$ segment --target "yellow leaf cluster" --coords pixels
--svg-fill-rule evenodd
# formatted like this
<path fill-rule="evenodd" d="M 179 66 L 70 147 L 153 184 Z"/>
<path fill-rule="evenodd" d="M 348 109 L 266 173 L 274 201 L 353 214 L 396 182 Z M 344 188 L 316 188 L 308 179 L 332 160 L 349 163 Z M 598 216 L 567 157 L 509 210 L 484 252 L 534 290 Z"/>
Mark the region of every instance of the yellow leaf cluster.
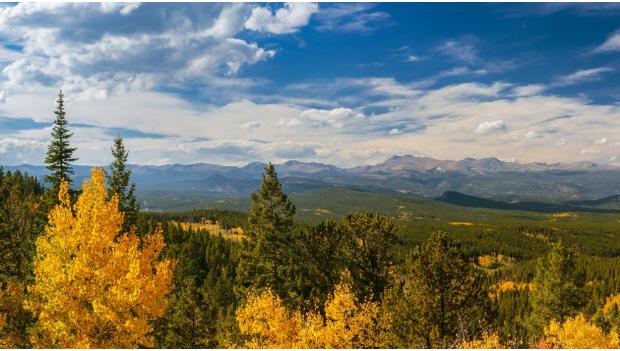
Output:
<path fill-rule="evenodd" d="M 238 323 L 240 332 L 246 336 L 245 348 L 292 348 L 295 341 L 298 337 L 302 323 L 302 319 L 300 313 L 291 313 L 284 307 L 280 298 L 269 290 L 259 295 L 250 294 L 244 306 L 238 310 L 236 316 Z"/>
<path fill-rule="evenodd" d="M 535 285 L 532 283 L 519 282 L 515 282 L 510 280 L 502 280 L 492 286 L 489 293 L 489 297 L 493 299 L 503 293 L 512 291 L 531 290 L 535 290 Z"/>
<path fill-rule="evenodd" d="M 570 318 L 561 324 L 554 320 L 545 328 L 543 336 L 537 346 L 540 348 L 557 348 L 580 349 L 601 348 L 599 349 L 614 348 L 620 348 L 620 340 L 616 332 L 612 331 L 608 334 L 587 320 L 584 315 L 580 314 L 573 318 Z"/>
<path fill-rule="evenodd" d="M 208 219 L 201 222 L 183 222 L 171 221 L 171 225 L 172 224 L 180 226 L 182 230 L 186 231 L 193 230 L 199 230 L 208 232 L 211 235 L 217 236 L 221 236 L 225 239 L 237 241 L 241 241 L 244 237 L 244 232 L 243 228 L 239 227 L 228 229 L 223 228 L 218 221 L 214 222 Z"/>
<path fill-rule="evenodd" d="M 603 307 L 603 311 L 605 314 L 609 314 L 610 310 L 614 307 L 612 306 L 618 306 L 616 307 L 620 308 L 620 294 L 615 294 L 617 295 L 610 296 L 606 298 L 606 301 Z"/>
<path fill-rule="evenodd" d="M 507 347 L 501 343 L 498 333 L 492 333 L 484 332 L 481 338 L 474 340 L 462 343 L 459 348 L 466 349 L 504 349 Z"/>
<path fill-rule="evenodd" d="M 244 347 L 251 348 L 367 348 L 376 347 L 379 334 L 377 322 L 379 307 L 373 302 L 358 303 L 350 287 L 345 284 L 339 284 L 325 306 L 325 317 L 318 313 L 310 313 L 303 315 L 299 312 L 290 312 L 284 307 L 280 298 L 269 291 L 257 296 L 252 294 L 248 298 L 246 304 L 237 311 L 237 318 L 239 329 L 246 339 Z"/>
<path fill-rule="evenodd" d="M 133 230 L 129 233 L 121 233 L 124 216 L 118 209 L 118 200 L 115 195 L 110 201 L 104 185 L 104 170 L 93 168 L 91 181 L 84 181 L 82 193 L 73 208 L 70 202 L 67 182 L 62 183 L 59 194 L 60 204 L 51 210 L 45 232 L 36 240 L 36 254 L 34 264 L 35 282 L 29 289 L 33 296 L 25 306 L 39 318 L 31 338 L 34 347 L 85 348 L 132 348 L 153 346 L 151 321 L 162 316 L 167 306 L 166 296 L 172 288 L 172 262 L 168 260 L 158 261 L 164 246 L 164 240 L 160 229 L 140 239 Z"/>
<path fill-rule="evenodd" d="M 378 305 L 372 302 L 358 303 L 349 285 L 341 283 L 337 285 L 331 298 L 325 304 L 325 319 L 319 314 L 309 314 L 306 318 L 305 326 L 300 335 L 299 341 L 296 346 L 302 348 L 371 348 L 376 347 L 376 341 L 379 331 L 377 323 L 379 311 Z"/>

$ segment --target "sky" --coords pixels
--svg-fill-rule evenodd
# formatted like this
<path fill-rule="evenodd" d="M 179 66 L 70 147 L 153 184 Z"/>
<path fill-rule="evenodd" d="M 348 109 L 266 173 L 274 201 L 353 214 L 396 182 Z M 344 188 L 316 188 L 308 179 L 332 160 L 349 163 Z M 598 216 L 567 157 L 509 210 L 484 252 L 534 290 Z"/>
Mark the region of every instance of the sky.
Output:
<path fill-rule="evenodd" d="M 111 161 L 110 149 L 114 136 L 121 135 L 130 151 L 129 162 L 138 164 L 205 163 L 239 165 L 254 162 L 295 160 L 328 163 L 344 167 L 378 163 L 395 155 L 407 154 L 445 159 L 496 157 L 509 162 L 575 162 L 620 163 L 620 4 L 593 3 L 589 4 L 387 3 L 190 3 L 13 3 L 0 5 L 0 165 L 43 164 L 54 115 L 55 101 L 60 88 L 65 94 L 67 116 L 80 164 L 103 165 Z"/>

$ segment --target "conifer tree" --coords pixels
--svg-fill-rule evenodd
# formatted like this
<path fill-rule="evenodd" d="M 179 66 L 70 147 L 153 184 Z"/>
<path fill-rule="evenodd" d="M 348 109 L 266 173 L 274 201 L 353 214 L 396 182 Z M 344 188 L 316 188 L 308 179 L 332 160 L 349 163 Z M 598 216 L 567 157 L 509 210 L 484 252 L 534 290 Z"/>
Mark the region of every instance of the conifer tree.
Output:
<path fill-rule="evenodd" d="M 461 251 L 458 244 L 449 241 L 444 233 L 438 232 L 432 234 L 423 244 L 415 248 L 407 263 L 402 285 L 391 288 L 383 302 L 390 314 L 391 325 L 390 347 L 405 348 L 450 348 L 479 336 L 485 326 L 483 321 L 489 321 L 492 311 L 491 305 L 487 293 L 482 284 L 482 276 L 471 265 Z"/>
<path fill-rule="evenodd" d="M 48 147 L 47 156 L 45 162 L 50 173 L 45 176 L 45 180 L 50 186 L 50 198 L 54 204 L 57 203 L 57 196 L 61 182 L 65 179 L 70 185 L 74 172 L 70 163 L 74 162 L 78 159 L 72 155 L 76 149 L 71 147 L 69 141 L 73 134 L 68 130 L 66 115 L 64 108 L 64 96 L 61 89 L 58 95 L 57 106 L 55 113 L 56 117 L 51 135 L 53 139 Z"/>
<path fill-rule="evenodd" d="M 538 259 L 536 273 L 533 283 L 535 287 L 530 294 L 531 313 L 528 322 L 528 337 L 532 342 L 537 340 L 546 326 L 553 320 L 563 324 L 566 318 L 576 316 L 584 302 L 582 292 L 584 278 L 576 272 L 574 254 L 560 242 L 553 246 L 547 257 Z"/>
<path fill-rule="evenodd" d="M 293 276 L 290 271 L 294 247 L 293 224 L 293 217 L 295 213 L 295 208 L 284 192 L 273 165 L 269 163 L 265 169 L 260 189 L 251 195 L 252 204 L 248 221 L 247 239 L 244 244 L 244 249 L 238 269 L 238 291 L 242 297 L 246 295 L 248 288 L 253 288 L 259 290 L 270 288 L 277 294 L 285 299 L 290 288 L 294 285 Z"/>
<path fill-rule="evenodd" d="M 110 196 L 117 195 L 119 202 L 119 210 L 125 214 L 124 230 L 128 230 L 131 226 L 136 224 L 137 216 L 139 210 L 135 194 L 135 183 L 130 183 L 131 169 L 127 168 L 128 151 L 126 151 L 122 137 L 118 136 L 114 139 L 114 144 L 111 150 L 114 159 L 110 166 L 110 173 L 107 178 Z"/>

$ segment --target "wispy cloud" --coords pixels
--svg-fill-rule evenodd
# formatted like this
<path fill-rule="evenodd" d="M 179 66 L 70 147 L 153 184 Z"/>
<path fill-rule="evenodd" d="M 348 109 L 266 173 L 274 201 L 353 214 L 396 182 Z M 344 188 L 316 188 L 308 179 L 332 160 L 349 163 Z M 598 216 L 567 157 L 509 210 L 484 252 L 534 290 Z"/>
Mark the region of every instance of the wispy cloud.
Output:
<path fill-rule="evenodd" d="M 603 53 L 620 51 L 620 29 L 619 29 L 614 32 L 610 34 L 605 42 L 599 46 L 594 49 L 595 54 L 596 53 Z"/>
<path fill-rule="evenodd" d="M 561 76 L 556 78 L 554 85 L 559 86 L 564 86 L 573 85 L 588 81 L 599 80 L 604 73 L 614 72 L 614 69 L 610 67 L 597 67 L 595 68 L 585 69 L 579 70 L 573 73 L 567 75 Z"/>
<path fill-rule="evenodd" d="M 321 31 L 363 32 L 371 32 L 375 30 L 389 22 L 390 17 L 389 13 L 375 9 L 376 5 L 367 3 L 349 3 L 345 4 L 336 4 L 324 5 L 316 16 L 318 23 L 316 28 Z"/>
<path fill-rule="evenodd" d="M 458 61 L 470 64 L 476 63 L 479 59 L 476 44 L 477 40 L 474 36 L 468 35 L 455 39 L 450 39 L 442 41 L 435 49 L 436 51 L 457 61 Z"/>

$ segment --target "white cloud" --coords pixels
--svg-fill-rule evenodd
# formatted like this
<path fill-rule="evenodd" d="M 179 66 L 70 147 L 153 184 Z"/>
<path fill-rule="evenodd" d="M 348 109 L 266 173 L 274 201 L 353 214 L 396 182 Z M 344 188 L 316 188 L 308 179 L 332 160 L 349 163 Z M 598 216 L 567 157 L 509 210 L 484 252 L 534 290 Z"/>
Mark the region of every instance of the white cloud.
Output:
<path fill-rule="evenodd" d="M 476 47 L 474 46 L 475 38 L 472 36 L 465 36 L 458 39 L 449 39 L 444 41 L 439 45 L 436 48 L 437 51 L 456 60 L 471 64 L 476 62 L 479 60 Z"/>
<path fill-rule="evenodd" d="M 399 129 L 395 128 L 394 128 L 390 130 L 388 134 L 391 135 L 398 135 L 402 133 Z"/>
<path fill-rule="evenodd" d="M 476 133 L 481 134 L 486 134 L 498 132 L 505 131 L 506 127 L 506 123 L 502 120 L 497 120 L 493 121 L 481 122 L 475 130 Z"/>
<path fill-rule="evenodd" d="M 210 86 L 222 84 L 223 80 L 234 75 L 242 68 L 273 57 L 277 51 L 264 49 L 256 43 L 237 37 L 244 29 L 245 22 L 251 12 L 261 8 L 243 4 L 182 4 L 172 7 L 151 4 L 93 3 L 41 4 L 21 3 L 0 8 L 0 28 L 7 43 L 13 43 L 24 48 L 21 52 L 3 56 L 4 67 L 0 70 L 0 89 L 9 95 L 16 91 L 48 86 L 61 87 L 70 95 L 80 99 L 105 98 L 113 94 L 136 90 L 149 90 L 163 86 L 170 87 L 193 83 Z M 281 32 L 304 25 L 303 5 L 287 5 L 276 12 L 274 20 L 280 22 L 267 27 L 276 32 Z M 102 30 L 101 21 L 120 24 Z M 157 16 L 157 21 L 144 20 L 153 16 Z"/>
<path fill-rule="evenodd" d="M 595 149 L 585 148 L 580 151 L 581 156 L 582 155 L 591 154 L 598 154 L 599 152 L 599 151 Z"/>
<path fill-rule="evenodd" d="M 299 30 L 299 28 L 307 25 L 312 15 L 318 11 L 318 5 L 314 3 L 286 3 L 284 7 L 280 8 L 273 14 L 269 8 L 257 6 L 253 8 L 250 16 L 245 23 L 245 28 L 256 31 L 267 32 L 275 34 L 280 34 L 293 33 Z"/>
<path fill-rule="evenodd" d="M 317 15 L 318 24 L 316 28 L 321 31 L 359 32 L 364 33 L 372 32 L 381 26 L 389 22 L 390 17 L 389 13 L 381 11 L 374 10 L 375 4 L 367 3 L 345 3 L 337 4 L 323 4 L 321 10 Z"/>
<path fill-rule="evenodd" d="M 598 67 L 594 68 L 579 70 L 571 74 L 560 77 L 556 79 L 556 85 L 571 85 L 580 83 L 586 81 L 594 80 L 599 79 L 602 74 L 614 71 L 614 69 L 610 67 Z"/>
<path fill-rule="evenodd" d="M 242 128 L 248 129 L 252 129 L 259 128 L 261 125 L 261 123 L 256 121 L 251 121 L 242 125 Z"/>
<path fill-rule="evenodd" d="M 594 52 L 599 53 L 604 53 L 609 52 L 620 51 L 620 29 L 610 34 L 606 41 L 595 49 Z"/>
<path fill-rule="evenodd" d="M 408 62 L 420 62 L 424 60 L 419 56 L 413 55 L 412 55 L 408 55 L 405 60 Z"/>
<path fill-rule="evenodd" d="M 518 86 L 514 87 L 513 90 L 513 94 L 518 97 L 530 96 L 539 94 L 547 88 L 544 85 L 540 84 L 529 84 L 531 85 Z"/>
<path fill-rule="evenodd" d="M 596 139 L 594 142 L 595 145 L 605 145 L 608 141 L 608 139 L 604 137 L 599 139 Z"/>
<path fill-rule="evenodd" d="M 339 107 L 331 110 L 309 109 L 300 113 L 299 117 L 308 123 L 313 126 L 328 126 L 338 128 L 342 128 L 354 120 L 359 120 L 364 118 L 363 114 L 348 108 Z"/>

